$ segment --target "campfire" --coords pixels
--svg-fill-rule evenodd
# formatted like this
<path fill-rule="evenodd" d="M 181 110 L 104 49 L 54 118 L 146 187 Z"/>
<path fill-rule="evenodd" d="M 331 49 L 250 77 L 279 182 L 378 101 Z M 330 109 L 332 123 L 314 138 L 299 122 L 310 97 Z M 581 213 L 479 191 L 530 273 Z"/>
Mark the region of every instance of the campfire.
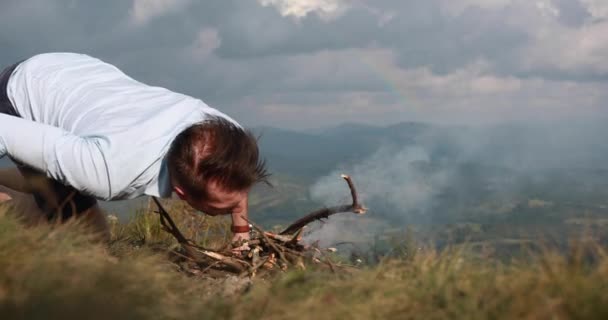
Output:
<path fill-rule="evenodd" d="M 237 244 L 242 250 L 235 251 L 230 247 L 219 250 L 211 250 L 198 245 L 184 236 L 172 219 L 170 215 L 163 207 L 158 199 L 152 198 L 160 210 L 156 211 L 160 216 L 160 222 L 163 229 L 174 237 L 181 246 L 170 253 L 183 271 L 193 275 L 200 275 L 212 277 L 222 277 L 230 274 L 253 277 L 262 272 L 283 271 L 293 268 L 305 269 L 307 261 L 330 268 L 333 272 L 338 267 L 325 254 L 334 251 L 333 248 L 322 249 L 312 245 L 301 244 L 303 228 L 314 221 L 326 219 L 330 216 L 338 213 L 349 212 L 359 215 L 366 213 L 366 208 L 359 203 L 358 196 L 352 179 L 347 175 L 342 175 L 350 190 L 352 198 L 352 204 L 319 209 L 304 216 L 291 224 L 281 232 L 277 233 L 267 232 L 251 221 L 247 221 L 253 226 L 254 231 L 250 239 Z"/>

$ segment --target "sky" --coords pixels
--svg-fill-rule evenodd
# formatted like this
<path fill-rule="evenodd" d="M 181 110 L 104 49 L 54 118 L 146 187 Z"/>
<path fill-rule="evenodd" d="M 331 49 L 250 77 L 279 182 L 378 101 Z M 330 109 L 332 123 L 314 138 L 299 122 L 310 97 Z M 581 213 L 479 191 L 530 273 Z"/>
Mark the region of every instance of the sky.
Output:
<path fill-rule="evenodd" d="M 184 0 L 0 0 L 0 65 L 6 65 L 39 53 L 57 51 L 86 53 L 116 65 L 133 78 L 148 84 L 161 86 L 199 98 L 247 126 L 265 125 L 294 129 L 318 128 L 349 122 L 383 125 L 406 121 L 459 124 L 492 124 L 510 122 L 588 121 L 608 118 L 608 0 L 212 0 L 204 1 Z"/>

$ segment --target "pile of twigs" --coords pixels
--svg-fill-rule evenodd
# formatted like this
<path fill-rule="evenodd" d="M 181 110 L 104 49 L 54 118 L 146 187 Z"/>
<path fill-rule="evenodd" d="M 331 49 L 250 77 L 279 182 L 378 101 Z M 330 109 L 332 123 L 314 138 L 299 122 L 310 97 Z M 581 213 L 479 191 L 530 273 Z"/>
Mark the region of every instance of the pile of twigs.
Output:
<path fill-rule="evenodd" d="M 235 251 L 234 247 L 221 250 L 211 250 L 201 247 L 183 235 L 170 216 L 157 199 L 153 198 L 159 209 L 160 221 L 163 229 L 173 235 L 178 242 L 181 248 L 172 252 L 182 270 L 194 275 L 203 275 L 213 277 L 221 277 L 230 274 L 253 277 L 264 271 L 286 270 L 292 267 L 304 269 L 307 261 L 326 266 L 335 271 L 336 266 L 328 259 L 324 259 L 322 250 L 314 246 L 307 246 L 302 244 L 302 229 L 311 222 L 327 218 L 331 215 L 343 212 L 351 212 L 364 215 L 366 208 L 359 203 L 357 193 L 351 178 L 346 175 L 341 175 L 350 188 L 353 204 L 320 209 L 297 220 L 280 233 L 273 233 L 265 231 L 260 227 L 249 221 L 254 230 L 250 239 L 236 245 L 239 249 Z"/>

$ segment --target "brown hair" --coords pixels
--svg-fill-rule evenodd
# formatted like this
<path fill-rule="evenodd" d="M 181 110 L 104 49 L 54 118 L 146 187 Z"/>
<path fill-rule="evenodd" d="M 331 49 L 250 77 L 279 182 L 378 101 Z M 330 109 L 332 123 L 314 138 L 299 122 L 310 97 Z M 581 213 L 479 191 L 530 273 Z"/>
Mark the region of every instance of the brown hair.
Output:
<path fill-rule="evenodd" d="M 265 161 L 259 159 L 259 151 L 256 137 L 249 131 L 243 129 L 227 119 L 220 117 L 212 117 L 202 122 L 192 125 L 183 131 L 174 139 L 168 152 L 168 165 L 170 175 L 185 192 L 195 197 L 206 196 L 206 183 L 211 180 L 217 182 L 219 186 L 231 191 L 241 191 L 247 189 L 257 182 L 267 182 L 269 175 L 265 167 Z"/>

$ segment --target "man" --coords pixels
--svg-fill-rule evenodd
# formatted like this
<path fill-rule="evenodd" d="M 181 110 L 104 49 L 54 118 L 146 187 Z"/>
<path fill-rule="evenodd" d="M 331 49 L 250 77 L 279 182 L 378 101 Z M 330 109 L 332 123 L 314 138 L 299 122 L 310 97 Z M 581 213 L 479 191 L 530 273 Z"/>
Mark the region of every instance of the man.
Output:
<path fill-rule="evenodd" d="M 194 208 L 210 215 L 232 214 L 233 240 L 248 239 L 247 195 L 253 184 L 266 180 L 268 174 L 260 158 L 256 138 L 231 118 L 197 99 L 162 88 L 149 86 L 132 79 L 114 66 L 84 54 L 66 53 L 39 54 L 7 68 L 0 75 L 0 158 L 7 155 L 17 164 L 18 169 L 5 169 L 0 171 L 0 200 L 18 197 L 20 193 L 31 193 L 46 220 L 66 220 L 75 216 L 90 222 L 101 232 L 107 234 L 107 226 L 96 199 L 109 200 L 130 199 L 145 195 L 167 198 L 174 193 Z"/>

